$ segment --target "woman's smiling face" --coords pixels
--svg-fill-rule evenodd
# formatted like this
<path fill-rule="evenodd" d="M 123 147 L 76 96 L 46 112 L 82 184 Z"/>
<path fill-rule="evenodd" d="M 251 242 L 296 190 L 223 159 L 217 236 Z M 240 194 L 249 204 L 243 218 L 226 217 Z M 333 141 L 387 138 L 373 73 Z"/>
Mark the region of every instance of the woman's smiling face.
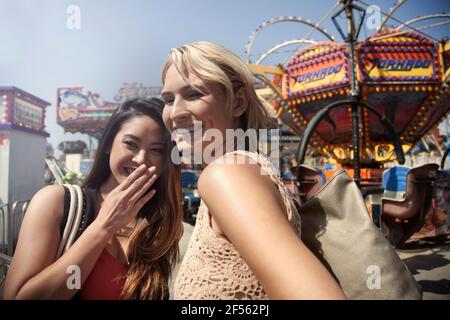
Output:
<path fill-rule="evenodd" d="M 220 130 L 225 144 L 225 137 L 226 129 L 233 129 L 235 120 L 230 111 L 227 112 L 227 101 L 225 94 L 218 85 L 212 85 L 208 86 L 198 77 L 191 73 L 188 78 L 189 82 L 198 88 L 193 88 L 190 84 L 185 81 L 174 65 L 171 65 L 166 72 L 164 84 L 161 96 L 165 104 L 163 112 L 163 118 L 166 126 L 172 134 L 180 151 L 193 151 L 201 145 L 204 151 L 205 147 L 213 142 L 204 139 L 205 132 L 209 129 L 215 129 Z M 189 133 L 191 139 L 187 139 L 186 133 Z M 202 129 L 202 135 L 199 134 Z"/>
<path fill-rule="evenodd" d="M 156 121 L 146 115 L 134 117 L 123 123 L 120 129 L 114 139 L 111 148 L 109 161 L 111 172 L 118 184 L 125 180 L 128 175 L 141 165 L 145 164 L 148 168 L 152 166 L 156 166 L 156 174 L 160 177 L 163 164 L 166 145 L 165 146 L 162 130 Z"/>

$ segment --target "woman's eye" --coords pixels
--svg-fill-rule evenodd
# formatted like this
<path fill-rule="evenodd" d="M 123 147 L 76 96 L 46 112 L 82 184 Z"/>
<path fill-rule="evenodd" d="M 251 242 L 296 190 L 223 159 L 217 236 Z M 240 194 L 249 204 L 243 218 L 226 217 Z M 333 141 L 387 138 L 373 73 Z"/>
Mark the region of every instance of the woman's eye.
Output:
<path fill-rule="evenodd" d="M 193 100 L 203 97 L 204 95 L 203 93 L 196 91 L 188 94 L 188 98 L 189 100 Z"/>
<path fill-rule="evenodd" d="M 166 99 L 168 100 L 164 100 L 164 102 L 165 106 L 169 106 L 172 105 L 174 100 L 172 99 Z"/>
<path fill-rule="evenodd" d="M 132 141 L 124 141 L 125 144 L 129 147 L 135 149 L 133 148 L 137 148 L 137 145 Z"/>
<path fill-rule="evenodd" d="M 159 155 L 159 154 L 163 154 L 164 152 L 164 150 L 159 148 L 154 148 L 156 149 L 152 149 L 150 150 L 151 152 Z"/>

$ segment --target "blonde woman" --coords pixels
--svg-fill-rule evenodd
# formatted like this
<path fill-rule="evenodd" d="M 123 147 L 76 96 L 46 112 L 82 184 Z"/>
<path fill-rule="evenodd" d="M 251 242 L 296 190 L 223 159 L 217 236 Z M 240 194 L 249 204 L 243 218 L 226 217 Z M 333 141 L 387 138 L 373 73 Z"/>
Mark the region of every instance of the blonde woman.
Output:
<path fill-rule="evenodd" d="M 221 46 L 205 42 L 197 42 L 172 50 L 162 72 L 163 89 L 162 96 L 164 103 L 163 119 L 181 151 L 196 154 L 200 150 L 214 151 L 201 155 L 203 169 L 199 179 L 198 186 L 202 201 L 197 217 L 197 221 L 186 253 L 175 281 L 175 299 L 345 299 L 342 290 L 325 268 L 302 242 L 300 236 L 300 219 L 289 193 L 268 159 L 245 146 L 240 148 L 232 141 L 227 141 L 227 130 L 257 130 L 266 128 L 269 118 L 252 85 L 252 75 L 244 63 L 235 55 Z M 193 137 L 187 138 L 180 131 L 191 133 Z M 222 138 L 217 138 L 217 132 L 222 133 Z M 211 140 L 211 130 L 216 138 Z"/>

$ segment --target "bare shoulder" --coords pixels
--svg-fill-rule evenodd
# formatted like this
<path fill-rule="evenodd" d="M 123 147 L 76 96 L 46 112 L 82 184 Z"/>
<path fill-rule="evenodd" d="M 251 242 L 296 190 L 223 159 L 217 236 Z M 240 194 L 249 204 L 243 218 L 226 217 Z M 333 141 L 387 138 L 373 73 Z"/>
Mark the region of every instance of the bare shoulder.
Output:
<path fill-rule="evenodd" d="M 39 190 L 33 197 L 30 203 L 29 207 L 27 211 L 27 216 L 34 215 L 38 215 L 42 218 L 46 218 L 59 220 L 62 216 L 64 207 L 64 187 L 59 185 L 49 185 Z"/>
<path fill-rule="evenodd" d="M 19 261 L 23 261 L 32 257 L 37 261 L 49 263 L 53 257 L 56 248 L 54 248 L 58 242 L 60 237 L 59 226 L 63 215 L 64 203 L 64 188 L 61 186 L 53 185 L 44 187 L 35 194 L 32 199 L 27 210 L 20 228 L 19 237 L 13 261 L 14 265 Z"/>
<path fill-rule="evenodd" d="M 240 154 L 227 154 L 218 161 L 216 161 L 207 166 L 202 172 L 199 178 L 198 184 L 199 192 L 205 191 L 214 186 L 220 186 L 225 187 L 225 185 L 235 185 L 240 187 L 244 185 L 251 185 L 256 183 L 268 186 L 273 184 L 269 176 L 262 174 L 262 170 L 259 164 L 247 156 Z"/>
<path fill-rule="evenodd" d="M 225 202 L 222 207 L 232 210 L 232 203 L 242 206 L 247 206 L 259 205 L 264 202 L 261 199 L 267 200 L 272 199 L 274 205 L 283 208 L 283 201 L 278 188 L 269 176 L 262 170 L 261 166 L 247 156 L 239 154 L 224 155 L 224 161 L 214 162 L 205 168 L 199 178 L 198 184 L 198 188 L 200 195 L 210 210 L 214 211 L 215 204 Z M 216 209 L 214 213 L 218 214 Z"/>
<path fill-rule="evenodd" d="M 8 296 L 12 297 L 16 296 L 23 284 L 54 261 L 58 247 L 60 237 L 59 226 L 63 212 L 64 204 L 64 189 L 62 186 L 52 185 L 40 189 L 33 197 L 29 205 L 21 225 L 17 244 L 9 270 L 5 285 L 5 291 Z"/>
<path fill-rule="evenodd" d="M 35 195 L 33 198 L 39 198 L 48 200 L 57 199 L 61 200 L 64 196 L 64 187 L 60 185 L 47 185 L 39 190 Z"/>

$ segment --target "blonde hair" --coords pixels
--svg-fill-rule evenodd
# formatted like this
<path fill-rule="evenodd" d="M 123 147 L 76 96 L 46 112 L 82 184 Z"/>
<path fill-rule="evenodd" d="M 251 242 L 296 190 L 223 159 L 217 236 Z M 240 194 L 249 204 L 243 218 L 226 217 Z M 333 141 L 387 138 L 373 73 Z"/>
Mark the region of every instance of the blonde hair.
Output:
<path fill-rule="evenodd" d="M 271 126 L 272 122 L 266 109 L 255 91 L 253 84 L 253 75 L 244 62 L 236 55 L 230 51 L 219 45 L 207 42 L 195 42 L 189 45 L 184 45 L 178 48 L 171 49 L 169 55 L 169 59 L 165 64 L 162 71 L 162 81 L 164 84 L 167 71 L 172 64 L 175 67 L 186 82 L 193 87 L 199 90 L 196 86 L 189 81 L 189 74 L 194 74 L 204 82 L 207 87 L 213 84 L 219 85 L 223 89 L 227 99 L 227 103 L 228 113 L 232 111 L 231 107 L 234 103 L 237 90 L 243 88 L 247 98 L 245 111 L 242 117 L 244 130 L 251 128 L 257 130 L 267 128 Z"/>

